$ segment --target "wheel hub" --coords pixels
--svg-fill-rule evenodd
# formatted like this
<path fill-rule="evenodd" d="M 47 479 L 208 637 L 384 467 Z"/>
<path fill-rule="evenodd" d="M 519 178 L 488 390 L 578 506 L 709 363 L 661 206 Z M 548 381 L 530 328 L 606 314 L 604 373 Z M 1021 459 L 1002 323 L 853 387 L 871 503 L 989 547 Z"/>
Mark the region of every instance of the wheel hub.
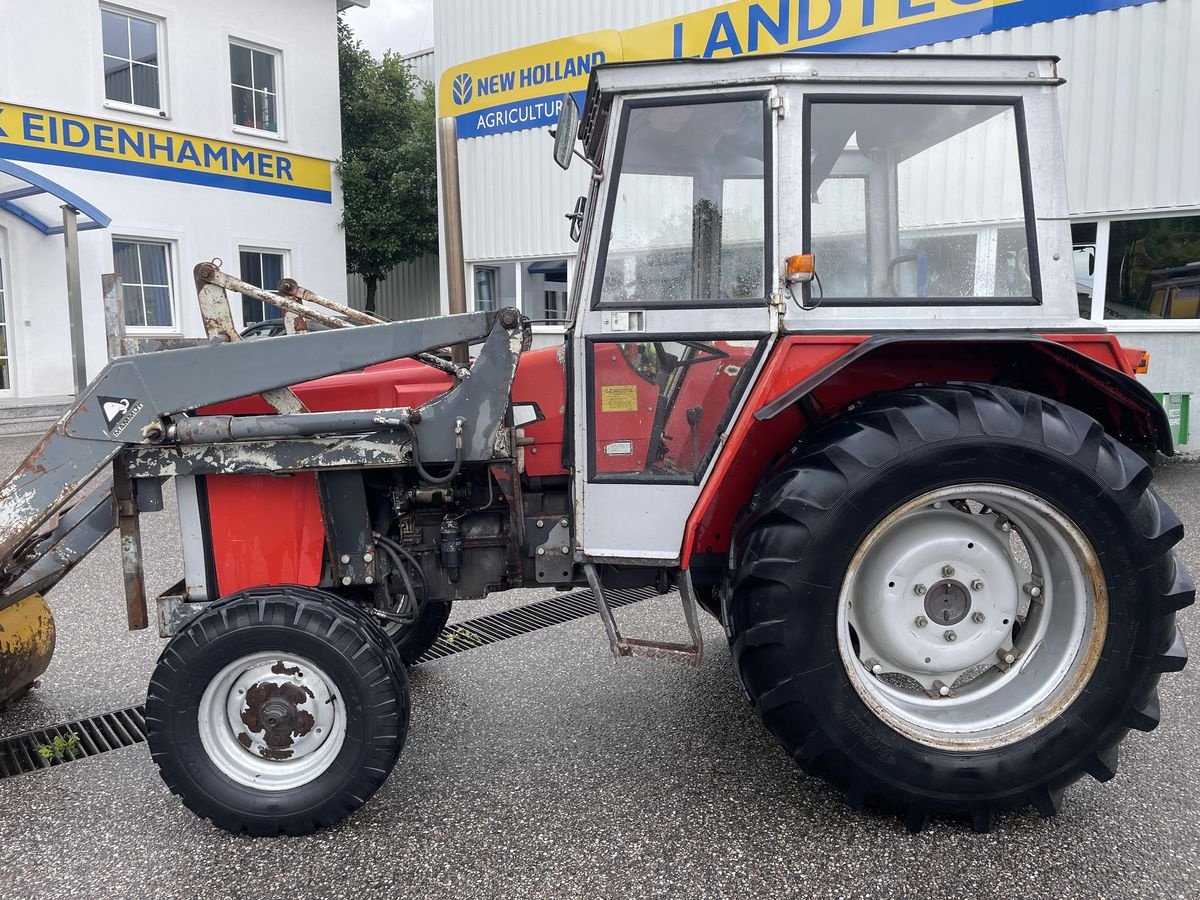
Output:
<path fill-rule="evenodd" d="M 971 596 L 967 588 L 959 582 L 951 580 L 942 580 L 929 589 L 925 597 L 925 608 L 929 621 L 935 625 L 944 626 L 956 625 L 963 620 L 971 609 Z"/>
<path fill-rule="evenodd" d="M 343 706 L 325 673 L 305 659 L 263 654 L 241 658 L 224 668 L 205 689 L 200 708 L 200 738 L 211 759 L 226 775 L 243 784 L 266 789 L 284 789 L 308 782 L 330 766 L 343 742 L 346 719 Z"/>

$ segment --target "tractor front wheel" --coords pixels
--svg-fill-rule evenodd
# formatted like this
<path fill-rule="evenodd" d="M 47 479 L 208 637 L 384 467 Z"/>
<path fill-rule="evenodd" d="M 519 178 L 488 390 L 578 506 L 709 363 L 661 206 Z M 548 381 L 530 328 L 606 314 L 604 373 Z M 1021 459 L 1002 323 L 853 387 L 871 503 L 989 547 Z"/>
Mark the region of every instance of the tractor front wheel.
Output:
<path fill-rule="evenodd" d="M 1057 811 L 1063 788 L 1087 772 L 1103 782 L 1117 771 L 1118 746 L 1130 728 L 1148 731 L 1160 720 L 1156 687 L 1160 673 L 1181 669 L 1187 657 L 1174 612 L 1194 599 L 1194 587 L 1170 550 L 1183 534 L 1179 520 L 1149 487 L 1150 470 L 1138 456 L 1106 435 L 1100 425 L 1077 410 L 1025 393 L 983 385 L 908 390 L 874 398 L 812 436 L 764 478 L 738 535 L 738 567 L 728 600 L 727 618 L 738 674 L 762 718 L 800 765 L 843 789 L 853 806 L 868 804 L 900 811 L 915 830 L 932 814 L 970 817 L 979 831 L 990 828 L 994 813 L 1031 803 L 1045 816 Z"/>
<path fill-rule="evenodd" d="M 217 602 L 189 622 L 165 647 L 150 684 L 146 705 L 149 747 L 166 784 L 194 812 L 232 833 L 301 835 L 339 822 L 359 808 L 384 782 L 399 756 L 407 730 L 409 703 L 407 675 L 387 637 L 366 612 L 334 595 L 303 587 L 273 587 L 244 591 Z"/>

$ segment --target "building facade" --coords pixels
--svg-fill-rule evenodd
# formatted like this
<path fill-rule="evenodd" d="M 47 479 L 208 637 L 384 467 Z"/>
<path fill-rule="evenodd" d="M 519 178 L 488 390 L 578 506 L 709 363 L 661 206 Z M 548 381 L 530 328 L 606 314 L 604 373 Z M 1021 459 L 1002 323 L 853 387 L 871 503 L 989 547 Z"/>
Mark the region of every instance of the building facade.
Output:
<path fill-rule="evenodd" d="M 87 378 L 96 375 L 107 361 L 101 275 L 115 271 L 123 277 L 125 325 L 130 336 L 199 337 L 204 333 L 190 273 L 196 262 L 220 258 L 226 271 L 270 288 L 286 274 L 315 289 L 338 290 L 346 278 L 340 195 L 333 167 L 340 150 L 336 16 L 339 9 L 369 0 L 212 0 L 202 4 L 171 0 L 64 0 L 46 5 L 0 0 L 0 310 L 0 399 L 63 396 L 74 390 L 62 205 L 80 209 L 78 249 L 83 341 Z M 233 317 L 240 326 L 274 316 L 257 302 L 233 301 Z"/>
<path fill-rule="evenodd" d="M 552 163 L 547 132 L 565 92 L 582 96 L 591 66 L 599 62 L 799 50 L 833 52 L 917 51 L 937 53 L 1058 55 L 1067 84 L 1061 90 L 1079 313 L 1119 333 L 1124 343 L 1153 352 L 1147 386 L 1165 397 L 1184 451 L 1200 452 L 1200 428 L 1184 433 L 1188 408 L 1179 401 L 1200 395 L 1200 174 L 1189 149 L 1200 144 L 1200 53 L 1200 8 L 1191 0 L 766 0 L 712 4 L 703 0 L 616 0 L 603 4 L 565 4 L 547 0 L 447 0 L 434 5 L 440 115 L 457 118 L 468 287 L 475 306 L 517 305 L 536 321 L 543 340 L 553 340 L 574 273 L 574 248 L 563 216 L 586 191 L 586 166 L 562 174 Z"/>

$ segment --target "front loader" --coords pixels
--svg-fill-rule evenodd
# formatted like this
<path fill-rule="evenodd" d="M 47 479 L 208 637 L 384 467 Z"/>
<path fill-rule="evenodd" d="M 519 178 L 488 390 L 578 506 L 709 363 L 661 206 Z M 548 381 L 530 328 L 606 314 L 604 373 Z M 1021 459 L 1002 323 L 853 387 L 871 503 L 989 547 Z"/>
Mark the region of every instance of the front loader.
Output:
<path fill-rule="evenodd" d="M 0 613 L 46 593 L 109 532 L 119 529 L 131 627 L 148 624 L 140 557 L 140 514 L 161 508 L 164 479 L 174 478 L 183 544 L 183 578 L 155 603 L 165 645 L 145 704 L 151 752 L 168 786 L 194 811 L 231 832 L 303 834 L 351 815 L 388 776 L 404 744 L 410 705 L 405 668 L 437 638 L 452 603 L 516 587 L 591 588 L 613 655 L 702 663 L 701 609 L 721 621 L 745 695 L 790 755 L 860 805 L 896 810 L 916 830 L 932 815 L 962 816 L 986 831 L 998 813 L 1030 804 L 1049 816 L 1078 777 L 1112 778 L 1125 734 L 1158 724 L 1157 679 L 1187 662 L 1175 613 L 1194 601 L 1194 586 L 1172 552 L 1183 526 L 1151 488 L 1150 458 L 1173 452 L 1164 412 L 1134 375 L 1147 360 L 1077 314 L 1052 57 L 790 56 L 597 67 L 583 112 L 565 97 L 554 157 L 564 168 L 579 156 L 593 175 L 570 220 L 580 250 L 563 345 L 530 351 L 529 322 L 512 308 L 385 325 L 286 281 L 272 295 L 202 263 L 194 273 L 211 345 L 114 359 L 0 490 Z M 677 587 L 684 613 L 678 642 L 643 641 L 623 634 L 605 597 L 616 587 Z M 285 310 L 289 336 L 239 342 L 225 291 L 250 294 Z M 439 351 L 472 344 L 474 360 L 460 366 Z M 332 330 L 304 334 L 310 317 Z"/>

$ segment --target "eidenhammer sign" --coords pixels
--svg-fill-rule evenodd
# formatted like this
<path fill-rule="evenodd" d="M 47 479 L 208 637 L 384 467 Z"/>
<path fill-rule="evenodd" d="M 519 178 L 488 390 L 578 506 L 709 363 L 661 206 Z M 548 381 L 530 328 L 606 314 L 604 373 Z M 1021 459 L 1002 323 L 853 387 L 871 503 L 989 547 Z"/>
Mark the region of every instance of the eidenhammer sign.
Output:
<path fill-rule="evenodd" d="M 0 158 L 47 164 L 327 203 L 332 201 L 331 161 L 130 124 L 19 105 L 0 100 Z"/>
<path fill-rule="evenodd" d="M 581 105 L 591 69 L 605 63 L 677 58 L 713 58 L 777 52 L 887 52 L 1119 8 L 1156 2 L 1160 0 L 757 0 L 743 0 L 621 31 L 598 31 L 517 49 L 449 68 L 442 74 L 439 92 L 439 115 L 456 117 L 458 138 L 465 139 L 547 126 L 555 122 L 564 94 L 575 93 Z"/>

